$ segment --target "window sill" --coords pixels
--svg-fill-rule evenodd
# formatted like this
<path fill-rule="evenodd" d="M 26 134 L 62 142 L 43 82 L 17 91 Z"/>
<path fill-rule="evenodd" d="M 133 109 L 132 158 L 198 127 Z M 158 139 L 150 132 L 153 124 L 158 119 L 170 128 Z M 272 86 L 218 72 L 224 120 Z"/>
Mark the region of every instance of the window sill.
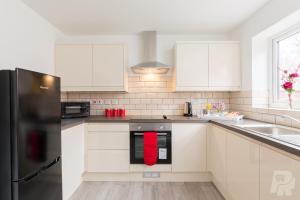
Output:
<path fill-rule="evenodd" d="M 266 108 L 257 107 L 253 106 L 252 109 L 253 112 L 263 113 L 267 114 L 278 115 L 283 115 L 283 114 L 292 116 L 293 117 L 300 117 L 300 110 L 292 110 L 285 108 L 276 108 L 272 107 Z"/>

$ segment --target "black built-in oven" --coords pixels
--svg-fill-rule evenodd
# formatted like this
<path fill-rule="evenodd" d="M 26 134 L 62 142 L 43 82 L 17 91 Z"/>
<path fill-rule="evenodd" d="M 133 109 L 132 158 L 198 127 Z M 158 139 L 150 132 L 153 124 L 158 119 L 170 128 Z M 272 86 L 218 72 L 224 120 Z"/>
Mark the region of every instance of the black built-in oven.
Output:
<path fill-rule="evenodd" d="M 147 132 L 156 132 L 157 134 L 157 164 L 171 164 L 172 162 L 172 154 L 171 149 L 172 151 L 171 132 L 171 123 L 130 123 L 130 163 L 133 164 L 143 164 L 144 162 L 144 133 Z"/>
<path fill-rule="evenodd" d="M 61 117 L 64 118 L 71 118 L 88 117 L 90 114 L 90 102 L 62 102 L 61 105 Z"/>

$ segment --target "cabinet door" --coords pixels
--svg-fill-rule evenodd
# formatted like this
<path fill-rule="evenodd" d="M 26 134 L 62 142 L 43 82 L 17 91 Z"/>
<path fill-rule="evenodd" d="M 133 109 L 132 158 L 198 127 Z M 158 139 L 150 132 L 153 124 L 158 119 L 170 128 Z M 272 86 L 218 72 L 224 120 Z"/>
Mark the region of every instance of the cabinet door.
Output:
<path fill-rule="evenodd" d="M 71 87 L 88 87 L 92 86 L 92 72 L 93 68 L 92 61 L 92 45 L 56 45 L 55 58 L 56 75 L 61 77 L 61 84 L 62 88 Z"/>
<path fill-rule="evenodd" d="M 209 57 L 208 50 L 208 44 L 177 44 L 176 51 L 176 90 L 200 90 L 204 87 L 208 87 L 208 55 Z"/>
<path fill-rule="evenodd" d="M 300 161 L 294 159 L 267 148 L 261 146 L 260 153 L 260 200 L 296 200 L 300 199 Z"/>
<path fill-rule="evenodd" d="M 222 88 L 227 87 L 240 87 L 240 49 L 239 44 L 209 44 L 209 83 L 210 87 L 218 87 Z"/>
<path fill-rule="evenodd" d="M 93 48 L 93 64 L 94 68 L 93 75 L 93 85 L 95 86 L 108 88 L 113 87 L 124 87 L 124 46 L 122 45 L 94 45 Z"/>
<path fill-rule="evenodd" d="M 82 174 L 84 171 L 84 124 L 79 125 L 62 131 L 61 137 L 62 171 L 62 177 L 63 195 L 63 199 L 69 199 L 79 186 L 82 181 Z"/>
<path fill-rule="evenodd" d="M 87 153 L 87 171 L 90 172 L 129 172 L 129 151 L 127 150 L 88 150 Z"/>
<path fill-rule="evenodd" d="M 210 126 L 210 130 L 208 136 L 208 168 L 212 173 L 214 178 L 214 182 L 222 194 L 225 196 L 226 188 L 226 136 L 226 132 L 222 129 L 215 126 Z"/>
<path fill-rule="evenodd" d="M 206 125 L 202 124 L 185 124 L 177 123 L 172 125 L 172 170 L 175 172 L 201 172 L 206 171 Z"/>
<path fill-rule="evenodd" d="M 107 149 L 120 150 L 128 150 L 129 148 L 129 132 L 88 132 L 87 137 L 87 148 L 90 149 L 104 149 L 109 150 Z"/>
<path fill-rule="evenodd" d="M 228 132 L 227 135 L 227 168 L 227 192 L 230 199 L 235 200 L 259 200 L 259 145 L 252 142 L 241 137 Z"/>

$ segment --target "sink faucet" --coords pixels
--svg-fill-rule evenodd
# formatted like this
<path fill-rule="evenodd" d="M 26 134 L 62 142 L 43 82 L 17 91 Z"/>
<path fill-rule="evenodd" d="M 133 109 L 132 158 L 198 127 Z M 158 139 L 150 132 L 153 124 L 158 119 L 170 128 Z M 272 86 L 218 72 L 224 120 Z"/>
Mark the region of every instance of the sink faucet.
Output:
<path fill-rule="evenodd" d="M 292 120 L 300 124 L 300 120 L 297 119 L 288 115 L 280 115 L 280 117 L 285 118 L 291 119 Z"/>

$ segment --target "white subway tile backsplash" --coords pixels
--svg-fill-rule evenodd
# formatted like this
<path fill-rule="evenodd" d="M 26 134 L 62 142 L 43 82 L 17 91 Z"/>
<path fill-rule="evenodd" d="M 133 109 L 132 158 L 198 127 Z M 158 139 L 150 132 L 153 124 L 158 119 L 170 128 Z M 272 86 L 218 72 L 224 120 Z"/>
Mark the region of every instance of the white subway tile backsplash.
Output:
<path fill-rule="evenodd" d="M 157 109 L 157 105 L 155 104 L 147 104 L 147 110 L 156 110 Z"/>
<path fill-rule="evenodd" d="M 118 105 L 119 104 L 118 99 L 112 99 L 111 102 L 112 105 Z"/>
<path fill-rule="evenodd" d="M 160 115 L 164 114 L 169 115 L 183 115 L 183 104 L 187 101 L 193 101 L 193 109 L 197 110 L 201 108 L 205 108 L 206 102 L 224 102 L 229 107 L 229 98 L 231 95 L 227 92 L 172 92 L 172 77 L 164 75 L 154 76 L 143 75 L 141 76 L 136 75 L 128 77 L 129 83 L 129 93 L 114 93 L 92 92 L 69 92 L 61 94 L 61 99 L 67 101 L 91 101 L 91 115 L 103 115 L 106 108 L 122 108 L 126 109 L 128 115 Z"/>
<path fill-rule="evenodd" d="M 162 110 L 168 110 L 169 108 L 169 106 L 167 105 L 157 105 L 157 109 Z"/>
<path fill-rule="evenodd" d="M 141 103 L 141 99 L 130 99 L 130 104 L 140 104 Z"/>
<path fill-rule="evenodd" d="M 111 103 L 111 99 L 104 99 L 104 104 L 106 105 L 110 105 Z"/>
<path fill-rule="evenodd" d="M 151 99 L 151 104 L 162 104 L 162 99 Z"/>
<path fill-rule="evenodd" d="M 135 109 L 140 110 L 146 110 L 147 108 L 147 106 L 143 104 L 138 104 L 140 105 L 135 105 Z"/>
<path fill-rule="evenodd" d="M 130 99 L 119 99 L 119 104 L 124 105 L 130 104 Z"/>
<path fill-rule="evenodd" d="M 298 127 L 289 119 L 283 118 L 279 115 L 286 114 L 293 116 L 300 116 L 300 112 L 295 111 L 283 110 L 272 109 L 268 108 L 268 93 L 265 91 L 254 91 L 256 92 L 248 91 L 243 91 L 239 92 L 229 92 L 230 111 L 237 111 L 244 115 L 248 118 L 276 124 L 287 126 Z"/>
<path fill-rule="evenodd" d="M 149 99 L 142 99 L 141 98 L 140 103 L 145 105 L 146 104 L 151 104 L 151 101 L 153 100 Z"/>
<path fill-rule="evenodd" d="M 162 104 L 173 104 L 173 99 L 162 99 Z"/>

